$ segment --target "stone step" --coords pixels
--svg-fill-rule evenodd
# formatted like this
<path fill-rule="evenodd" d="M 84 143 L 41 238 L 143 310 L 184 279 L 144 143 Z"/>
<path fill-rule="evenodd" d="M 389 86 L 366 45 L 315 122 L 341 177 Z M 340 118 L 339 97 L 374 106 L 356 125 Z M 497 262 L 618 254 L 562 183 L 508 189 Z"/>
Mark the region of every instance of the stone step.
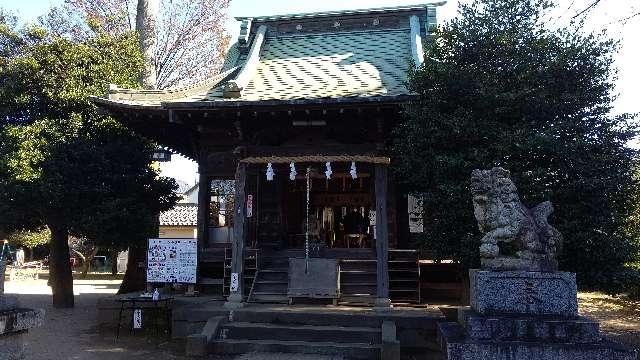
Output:
<path fill-rule="evenodd" d="M 543 341 L 553 343 L 590 343 L 600 341 L 599 323 L 584 317 L 566 318 L 543 316 L 497 316 L 481 315 L 468 310 L 461 316 L 464 321 L 464 329 L 471 339 L 482 340 Z"/>
<path fill-rule="evenodd" d="M 257 281 L 272 281 L 287 282 L 288 284 L 288 272 L 274 271 L 260 270 L 258 273 Z"/>
<path fill-rule="evenodd" d="M 262 292 L 267 292 L 280 294 L 285 295 L 287 294 L 288 284 L 281 282 L 272 282 L 268 283 L 260 282 L 256 282 L 254 285 L 253 292 L 254 294 Z"/>
<path fill-rule="evenodd" d="M 230 322 L 223 326 L 222 333 L 225 339 L 275 340 L 292 341 L 328 342 L 345 343 L 361 343 L 376 344 L 381 343 L 381 329 L 373 327 L 320 326 L 316 325 L 282 324 L 242 322 Z"/>
<path fill-rule="evenodd" d="M 286 293 L 284 294 L 277 292 L 260 291 L 256 292 L 254 291 L 251 297 L 250 302 L 257 303 L 288 303 L 289 299 L 286 295 Z"/>
<path fill-rule="evenodd" d="M 216 354 L 240 354 L 254 352 L 285 353 L 313 354 L 320 355 L 339 355 L 349 359 L 380 359 L 380 346 L 366 343 L 346 343 L 324 342 L 291 341 L 271 340 L 224 339 L 226 340 L 215 340 L 211 345 L 211 351 Z"/>

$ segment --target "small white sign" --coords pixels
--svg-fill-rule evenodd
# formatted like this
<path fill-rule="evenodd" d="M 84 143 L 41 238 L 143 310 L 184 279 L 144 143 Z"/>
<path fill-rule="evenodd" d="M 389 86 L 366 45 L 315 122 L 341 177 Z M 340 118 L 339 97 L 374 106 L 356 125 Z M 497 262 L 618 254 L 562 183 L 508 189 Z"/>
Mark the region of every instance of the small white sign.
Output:
<path fill-rule="evenodd" d="M 141 329 L 142 327 L 142 310 L 140 309 L 135 309 L 133 312 L 133 328 L 136 329 Z"/>
<path fill-rule="evenodd" d="M 238 273 L 233 273 L 231 274 L 231 278 L 230 291 L 233 292 L 237 292 L 238 290 Z"/>
<path fill-rule="evenodd" d="M 247 210 L 246 216 L 247 218 L 251 218 L 253 213 L 253 195 L 249 194 L 247 197 L 246 212 Z"/>

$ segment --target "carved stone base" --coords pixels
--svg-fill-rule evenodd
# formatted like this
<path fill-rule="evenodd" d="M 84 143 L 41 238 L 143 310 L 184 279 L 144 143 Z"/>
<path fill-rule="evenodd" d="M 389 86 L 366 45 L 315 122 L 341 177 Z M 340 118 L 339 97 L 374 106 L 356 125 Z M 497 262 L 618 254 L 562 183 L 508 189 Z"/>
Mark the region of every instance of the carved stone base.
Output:
<path fill-rule="evenodd" d="M 637 360 L 636 351 L 602 338 L 599 331 L 599 323 L 577 315 L 577 293 L 574 273 L 563 272 L 493 271 L 470 270 L 470 296 L 471 308 L 459 310 L 457 322 L 444 322 L 438 324 L 438 339 L 446 360 L 633 360 Z"/>
<path fill-rule="evenodd" d="M 483 340 L 473 339 L 465 335 L 463 328 L 458 323 L 444 322 L 438 324 L 438 339 L 446 360 L 638 360 L 636 351 L 606 340 L 589 343 L 555 342 L 543 341 Z"/>
<path fill-rule="evenodd" d="M 575 274 L 564 272 L 500 271 L 470 270 L 470 305 L 477 313 L 485 315 L 502 314 L 545 315 L 554 315 L 566 317 L 572 317 L 577 316 L 577 290 Z"/>
<path fill-rule="evenodd" d="M 504 315 L 499 316 L 481 315 L 469 309 L 459 311 L 459 323 L 469 338 L 475 340 L 520 341 L 536 341 L 548 343 L 595 343 L 601 340 L 598 322 L 580 316 L 570 319 L 553 316 L 528 316 L 514 315 L 510 316 Z"/>

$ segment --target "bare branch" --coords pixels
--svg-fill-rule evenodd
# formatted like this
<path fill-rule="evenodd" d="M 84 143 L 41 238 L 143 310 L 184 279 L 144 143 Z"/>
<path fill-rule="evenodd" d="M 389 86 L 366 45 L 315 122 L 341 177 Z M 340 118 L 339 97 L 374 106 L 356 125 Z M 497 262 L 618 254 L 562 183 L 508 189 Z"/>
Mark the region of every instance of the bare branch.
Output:
<path fill-rule="evenodd" d="M 160 13 L 157 20 L 155 56 L 157 87 L 161 89 L 200 82 L 216 73 L 221 68 L 229 41 L 225 29 L 229 0 L 161 0 Z M 96 31 L 113 35 L 132 30 L 132 18 L 135 13 L 136 1 L 126 0 L 65 0 L 63 5 L 52 10 L 41 22 L 55 35 L 78 39 L 94 36 Z"/>
<path fill-rule="evenodd" d="M 584 9 L 575 14 L 572 18 L 573 19 L 575 19 L 590 11 L 602 1 L 600 0 L 592 0 L 592 2 Z"/>

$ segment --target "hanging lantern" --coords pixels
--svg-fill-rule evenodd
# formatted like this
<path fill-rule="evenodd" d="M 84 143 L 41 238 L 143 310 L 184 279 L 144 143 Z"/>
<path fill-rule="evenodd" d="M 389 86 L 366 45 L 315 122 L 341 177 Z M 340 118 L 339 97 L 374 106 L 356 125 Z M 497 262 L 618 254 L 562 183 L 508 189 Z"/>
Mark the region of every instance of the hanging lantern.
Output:
<path fill-rule="evenodd" d="M 356 179 L 357 177 L 357 171 L 355 162 L 352 162 L 351 165 L 350 172 L 352 179 Z"/>
<path fill-rule="evenodd" d="M 289 177 L 291 181 L 294 181 L 296 177 L 297 173 L 297 172 L 295 168 L 295 164 L 296 163 L 292 162 L 290 164 L 290 172 Z"/>
<path fill-rule="evenodd" d="M 273 169 L 272 163 L 268 163 L 267 167 L 266 174 L 267 181 L 273 181 L 273 180 L 275 173 Z"/>
<path fill-rule="evenodd" d="M 331 179 L 332 171 L 331 164 L 330 162 L 326 162 L 326 169 L 325 174 L 327 179 Z"/>

